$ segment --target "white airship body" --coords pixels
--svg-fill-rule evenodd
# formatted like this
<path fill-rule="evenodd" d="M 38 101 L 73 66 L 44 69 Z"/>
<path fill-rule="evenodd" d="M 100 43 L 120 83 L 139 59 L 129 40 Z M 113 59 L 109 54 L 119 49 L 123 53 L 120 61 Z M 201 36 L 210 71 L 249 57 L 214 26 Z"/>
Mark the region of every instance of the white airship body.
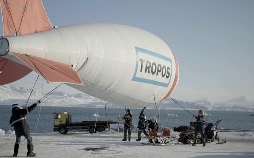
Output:
<path fill-rule="evenodd" d="M 24 76 L 31 71 L 35 71 L 50 82 L 61 82 L 92 96 L 99 98 L 118 105 L 138 107 L 148 106 L 157 102 L 162 101 L 170 95 L 176 86 L 179 76 L 179 69 L 177 59 L 169 46 L 158 37 L 148 32 L 141 29 L 128 26 L 112 24 L 86 24 L 82 25 L 77 25 L 54 28 L 39 32 L 20 36 L 6 37 L 1 38 L 0 43 L 0 51 L 1 59 L 7 59 L 20 65 L 20 76 L 16 77 L 17 79 Z M 7 66 L 0 62 L 0 67 L 2 71 L 0 75 L 0 84 L 5 84 L 11 82 L 6 78 L 2 81 L 4 74 L 10 73 Z M 1 67 L 6 67 L 6 71 L 2 68 Z"/>

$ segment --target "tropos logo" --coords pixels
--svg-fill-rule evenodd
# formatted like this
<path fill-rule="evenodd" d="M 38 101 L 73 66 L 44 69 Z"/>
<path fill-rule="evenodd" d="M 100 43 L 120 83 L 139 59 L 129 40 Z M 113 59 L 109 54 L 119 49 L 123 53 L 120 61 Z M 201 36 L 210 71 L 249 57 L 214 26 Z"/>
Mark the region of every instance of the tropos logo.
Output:
<path fill-rule="evenodd" d="M 160 86 L 165 87 L 169 85 L 171 79 L 172 69 L 172 60 L 169 58 L 160 54 L 141 48 L 137 47 L 135 47 L 136 53 L 136 65 L 134 74 L 132 80 L 133 81 L 141 82 Z"/>

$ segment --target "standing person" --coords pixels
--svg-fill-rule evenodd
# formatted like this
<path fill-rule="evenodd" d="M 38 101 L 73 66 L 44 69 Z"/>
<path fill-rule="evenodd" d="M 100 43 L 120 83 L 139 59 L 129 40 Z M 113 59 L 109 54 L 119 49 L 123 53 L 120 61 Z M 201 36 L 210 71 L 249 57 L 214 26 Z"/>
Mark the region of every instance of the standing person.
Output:
<path fill-rule="evenodd" d="M 28 123 L 26 122 L 26 118 L 25 116 L 31 112 L 37 105 L 38 104 L 42 102 L 40 100 L 26 108 L 25 109 L 20 106 L 17 104 L 13 104 L 12 107 L 12 114 L 10 120 L 10 125 L 15 127 L 14 128 L 16 137 L 16 141 L 14 147 L 14 152 L 13 157 L 17 157 L 19 148 L 19 145 L 21 141 L 21 136 L 24 136 L 27 140 L 27 148 L 28 152 L 27 153 L 27 157 L 35 157 L 36 155 L 37 154 L 33 153 L 33 147 L 32 138 L 30 134 L 29 127 Z"/>
<path fill-rule="evenodd" d="M 142 131 L 147 137 L 149 136 L 145 129 L 146 129 L 146 117 L 144 113 L 144 111 L 146 108 L 145 106 L 140 113 L 139 117 L 138 128 L 139 129 L 138 132 L 138 139 L 136 139 L 136 141 L 140 141 L 141 139 L 141 135 Z"/>
<path fill-rule="evenodd" d="M 193 116 L 196 120 L 195 129 L 194 141 L 192 145 L 193 146 L 195 146 L 196 145 L 197 135 L 199 132 L 201 135 L 201 139 L 204 147 L 206 144 L 206 142 L 204 132 L 204 127 L 205 123 L 204 118 L 204 112 L 201 108 L 198 112 L 198 116 L 193 115 Z"/>
<path fill-rule="evenodd" d="M 131 135 L 132 121 L 132 115 L 130 109 L 127 109 L 125 115 L 123 117 L 124 121 L 125 119 L 124 128 L 124 139 L 123 137 L 122 141 L 126 141 L 127 139 L 127 130 L 128 132 L 128 138 L 129 142 L 131 139 Z"/>

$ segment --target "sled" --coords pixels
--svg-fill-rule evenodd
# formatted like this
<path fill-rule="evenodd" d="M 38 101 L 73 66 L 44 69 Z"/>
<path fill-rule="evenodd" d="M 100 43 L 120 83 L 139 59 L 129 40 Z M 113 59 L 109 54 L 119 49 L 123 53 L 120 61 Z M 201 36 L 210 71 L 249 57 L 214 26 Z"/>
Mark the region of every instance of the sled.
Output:
<path fill-rule="evenodd" d="M 172 137 L 171 134 L 171 132 L 169 128 L 165 128 L 161 130 L 163 131 L 162 132 L 159 136 L 157 131 L 158 130 L 154 129 L 149 130 L 149 137 L 147 138 L 151 139 L 153 143 L 149 142 L 146 144 L 151 144 L 158 145 L 162 146 L 167 144 L 172 141 L 176 140 L 176 137 Z"/>
<path fill-rule="evenodd" d="M 142 143 L 142 145 L 146 145 L 157 146 L 168 146 L 170 144 L 166 143 L 168 144 L 162 143 Z"/>

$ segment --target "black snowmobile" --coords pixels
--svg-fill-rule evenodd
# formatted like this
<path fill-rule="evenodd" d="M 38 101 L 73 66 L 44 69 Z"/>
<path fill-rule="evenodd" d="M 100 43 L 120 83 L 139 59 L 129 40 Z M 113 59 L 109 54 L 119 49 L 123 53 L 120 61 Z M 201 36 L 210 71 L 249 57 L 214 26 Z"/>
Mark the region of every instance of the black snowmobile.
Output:
<path fill-rule="evenodd" d="M 174 127 L 174 129 L 173 130 L 177 132 L 180 132 L 178 140 L 178 142 L 180 142 L 184 144 L 189 144 L 193 143 L 195 131 L 195 128 L 191 126 L 180 126 L 178 127 Z"/>
<path fill-rule="evenodd" d="M 192 144 L 194 140 L 195 130 L 195 122 L 190 122 L 190 126 L 184 126 L 174 127 L 174 131 L 179 132 L 180 132 L 178 142 L 180 142 L 184 144 Z M 208 123 L 204 130 L 206 139 L 206 142 L 212 142 L 216 139 L 218 139 L 218 135 L 217 126 L 220 122 L 222 120 L 220 119 L 215 123 Z M 202 143 L 201 136 L 202 135 L 198 133 L 197 136 L 197 143 Z"/>
<path fill-rule="evenodd" d="M 220 122 L 222 119 L 218 119 L 216 123 L 212 124 L 214 123 L 208 123 L 204 130 L 205 131 L 206 141 L 209 142 L 213 142 L 216 138 L 217 140 L 219 139 L 218 136 L 217 126 Z"/>

